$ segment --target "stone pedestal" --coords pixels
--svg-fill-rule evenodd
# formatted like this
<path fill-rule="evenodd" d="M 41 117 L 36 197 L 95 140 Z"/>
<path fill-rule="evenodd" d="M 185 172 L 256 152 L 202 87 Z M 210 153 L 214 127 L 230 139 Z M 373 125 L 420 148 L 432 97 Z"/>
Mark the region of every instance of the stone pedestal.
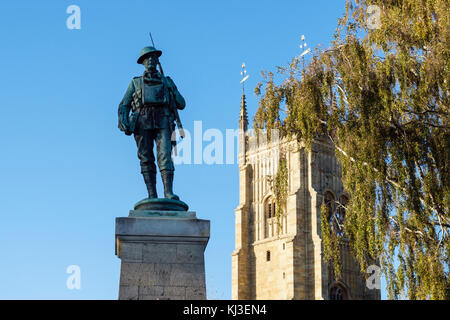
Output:
<path fill-rule="evenodd" d="M 195 212 L 162 210 L 132 210 L 129 217 L 116 218 L 116 254 L 121 260 L 119 300 L 177 300 L 206 299 L 206 292 L 204 258 L 204 253 L 210 234 L 210 221 L 197 219 Z"/>

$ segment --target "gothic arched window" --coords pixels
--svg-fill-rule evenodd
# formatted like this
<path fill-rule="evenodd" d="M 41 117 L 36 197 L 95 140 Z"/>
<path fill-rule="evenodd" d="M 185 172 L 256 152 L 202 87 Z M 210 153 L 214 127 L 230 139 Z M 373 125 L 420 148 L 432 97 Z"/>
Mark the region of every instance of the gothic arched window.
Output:
<path fill-rule="evenodd" d="M 345 196 L 341 196 L 339 200 L 339 203 L 333 219 L 333 226 L 335 231 L 338 235 L 343 236 L 344 234 L 344 223 L 346 211 L 346 206 L 348 202 L 348 198 Z"/>
<path fill-rule="evenodd" d="M 347 300 L 347 295 L 346 291 L 341 285 L 337 284 L 335 284 L 330 288 L 329 297 L 330 300 Z"/>
<path fill-rule="evenodd" d="M 266 237 L 270 237 L 275 235 L 276 221 L 275 217 L 276 215 L 276 206 L 275 201 L 273 197 L 269 197 L 266 201 L 264 207 L 265 227 L 265 231 Z"/>
<path fill-rule="evenodd" d="M 346 211 L 345 213 L 345 208 L 348 202 L 348 198 L 345 196 L 341 196 L 338 202 L 336 202 L 333 193 L 327 190 L 324 195 L 324 203 L 326 207 L 328 220 L 332 229 L 336 234 L 340 236 L 344 236 L 344 222 Z"/>
<path fill-rule="evenodd" d="M 276 205 L 274 199 L 271 197 L 266 200 L 265 209 L 265 214 L 267 219 L 269 219 L 275 217 L 276 211 Z"/>

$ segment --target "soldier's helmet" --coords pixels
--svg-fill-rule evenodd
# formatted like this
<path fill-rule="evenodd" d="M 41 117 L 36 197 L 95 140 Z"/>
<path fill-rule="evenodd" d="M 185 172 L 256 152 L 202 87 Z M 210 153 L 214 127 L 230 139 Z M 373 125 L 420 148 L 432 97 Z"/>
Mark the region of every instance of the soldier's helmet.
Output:
<path fill-rule="evenodd" d="M 158 50 L 155 48 L 151 46 L 146 46 L 148 47 L 145 47 L 141 50 L 140 55 L 137 61 L 138 64 L 142 64 L 142 63 L 149 55 L 154 54 L 158 56 L 156 57 L 160 57 L 162 53 L 162 51 Z"/>

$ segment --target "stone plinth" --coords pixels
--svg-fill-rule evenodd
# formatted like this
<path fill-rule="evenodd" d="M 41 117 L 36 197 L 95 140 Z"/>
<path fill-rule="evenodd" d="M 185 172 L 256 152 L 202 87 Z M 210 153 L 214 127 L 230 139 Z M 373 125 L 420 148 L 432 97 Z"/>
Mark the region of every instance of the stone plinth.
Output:
<path fill-rule="evenodd" d="M 119 300 L 177 300 L 206 299 L 205 271 L 204 262 L 204 253 L 210 234 L 210 221 L 197 219 L 194 212 L 182 212 L 147 210 L 132 210 L 129 217 L 116 218 L 116 254 L 121 260 L 120 284 L 119 289 Z"/>

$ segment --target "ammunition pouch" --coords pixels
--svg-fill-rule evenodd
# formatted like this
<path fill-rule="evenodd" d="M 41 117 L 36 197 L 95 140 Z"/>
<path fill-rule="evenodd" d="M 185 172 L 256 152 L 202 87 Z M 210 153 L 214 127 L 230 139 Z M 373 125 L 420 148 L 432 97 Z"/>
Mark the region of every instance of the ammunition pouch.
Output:
<path fill-rule="evenodd" d="M 136 88 L 135 91 L 132 96 L 133 99 L 131 103 L 133 113 L 134 112 L 139 111 L 142 107 L 143 109 L 142 96 L 142 89 L 140 88 Z"/>
<path fill-rule="evenodd" d="M 142 107 L 143 107 L 142 102 L 142 90 L 139 88 L 135 87 L 135 91 L 132 96 L 132 100 L 131 104 L 132 112 L 128 119 L 129 126 L 129 130 L 132 134 L 133 133 L 135 132 L 136 124 L 139 116 L 139 112 Z"/>

